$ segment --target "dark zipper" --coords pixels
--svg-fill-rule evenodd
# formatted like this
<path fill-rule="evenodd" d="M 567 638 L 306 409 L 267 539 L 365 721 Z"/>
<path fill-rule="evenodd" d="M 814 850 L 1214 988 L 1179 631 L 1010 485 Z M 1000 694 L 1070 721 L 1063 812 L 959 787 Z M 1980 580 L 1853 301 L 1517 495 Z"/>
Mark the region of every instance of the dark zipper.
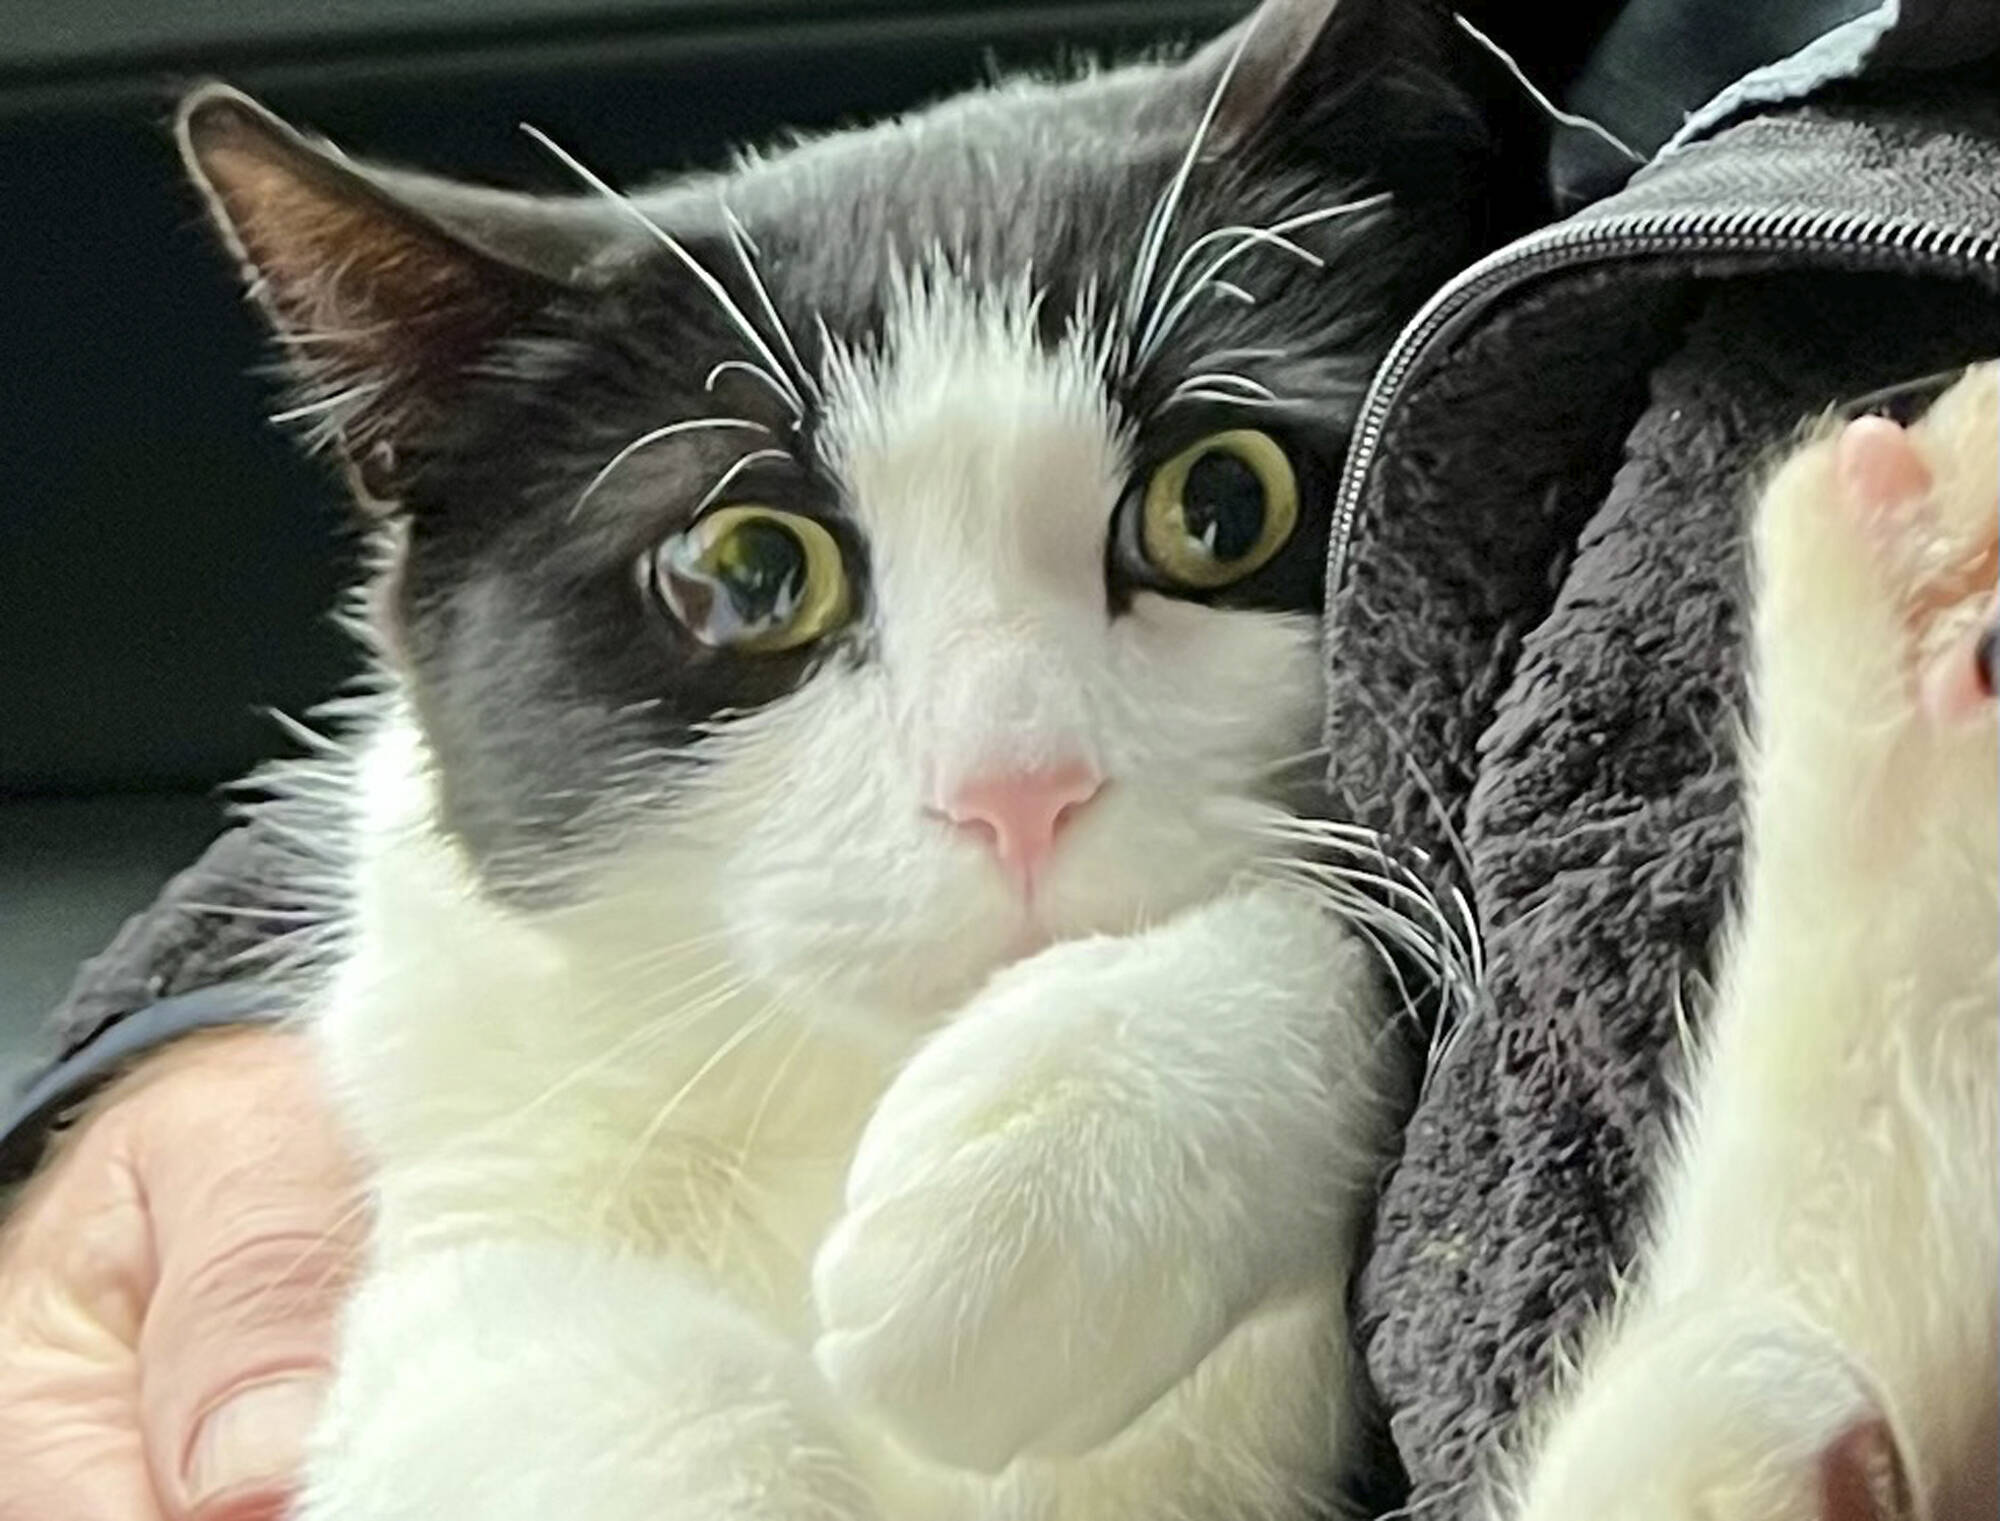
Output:
<path fill-rule="evenodd" d="M 1336 496 L 1329 542 L 1327 628 L 1333 638 L 1360 500 L 1390 418 L 1414 373 L 1498 298 L 1529 279 L 1612 259 L 1642 257 L 1840 253 L 1855 256 L 1859 264 L 1906 270 L 1962 271 L 1981 265 L 2000 273 L 2000 236 L 1903 219 L 1881 219 L 1853 211 L 1760 212 L 1649 212 L 1560 224 L 1524 238 L 1474 264 L 1430 299 L 1392 345 L 1364 400 Z"/>

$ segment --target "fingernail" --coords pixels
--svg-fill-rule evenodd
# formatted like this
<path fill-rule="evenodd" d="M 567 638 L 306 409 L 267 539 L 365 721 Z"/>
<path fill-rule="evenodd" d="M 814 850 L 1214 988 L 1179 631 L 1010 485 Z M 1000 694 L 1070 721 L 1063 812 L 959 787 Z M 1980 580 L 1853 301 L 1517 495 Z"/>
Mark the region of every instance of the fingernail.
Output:
<path fill-rule="evenodd" d="M 1983 694 L 1989 698 L 1996 695 L 1995 680 L 1996 653 L 2000 651 L 2000 624 L 1989 623 L 1979 635 L 1975 648 L 1975 662 Z"/>
<path fill-rule="evenodd" d="M 318 1376 L 294 1376 L 250 1385 L 233 1394 L 206 1414 L 192 1446 L 187 1467 L 188 1490 L 196 1506 L 262 1487 L 291 1488 L 302 1463 L 306 1441 L 324 1398 L 324 1380 Z"/>

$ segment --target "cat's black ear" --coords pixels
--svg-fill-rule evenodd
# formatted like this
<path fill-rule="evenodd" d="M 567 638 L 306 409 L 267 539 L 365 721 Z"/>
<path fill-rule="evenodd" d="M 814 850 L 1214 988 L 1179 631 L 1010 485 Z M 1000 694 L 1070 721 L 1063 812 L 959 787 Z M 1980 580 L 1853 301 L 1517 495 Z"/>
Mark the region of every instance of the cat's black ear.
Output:
<path fill-rule="evenodd" d="M 361 476 L 366 498 L 393 498 L 397 458 L 450 401 L 455 379 L 505 331 L 564 289 L 587 285 L 616 263 L 623 236 L 613 213 L 600 205 L 545 200 L 361 164 L 295 130 L 243 94 L 212 84 L 187 95 L 177 117 L 177 136 L 183 158 L 281 343 L 301 397 L 292 414 L 309 424 L 314 442 L 338 444 Z"/>
<path fill-rule="evenodd" d="M 1355 172 L 1398 194 L 1441 200 L 1466 193 L 1465 177 L 1490 147 L 1471 46 L 1438 0 L 1265 0 L 1250 16 L 1199 51 L 1189 63 L 1198 79 L 1222 85 L 1208 147 L 1216 155 L 1320 148 L 1352 161 Z"/>

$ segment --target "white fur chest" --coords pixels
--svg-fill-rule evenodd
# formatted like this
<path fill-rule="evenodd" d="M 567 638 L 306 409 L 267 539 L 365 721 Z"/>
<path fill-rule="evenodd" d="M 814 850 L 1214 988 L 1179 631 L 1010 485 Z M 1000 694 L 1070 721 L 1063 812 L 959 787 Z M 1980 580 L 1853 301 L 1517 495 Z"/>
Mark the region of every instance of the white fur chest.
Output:
<path fill-rule="evenodd" d="M 700 1263 L 745 1306 L 797 1333 L 806 1330 L 810 1254 L 839 1207 L 842 1183 L 860 1128 L 903 1053 L 883 1036 L 754 985 L 721 954 L 721 933 L 695 903 L 663 901 L 646 941 L 634 944 L 636 926 L 597 922 L 560 935 L 479 895 L 463 865 L 431 826 L 419 740 L 393 725 L 374 736 L 364 763 L 353 938 L 315 1021 L 341 1110 L 374 1167 L 377 1256 L 389 1258 L 454 1240 L 527 1236 L 609 1246 Z"/>

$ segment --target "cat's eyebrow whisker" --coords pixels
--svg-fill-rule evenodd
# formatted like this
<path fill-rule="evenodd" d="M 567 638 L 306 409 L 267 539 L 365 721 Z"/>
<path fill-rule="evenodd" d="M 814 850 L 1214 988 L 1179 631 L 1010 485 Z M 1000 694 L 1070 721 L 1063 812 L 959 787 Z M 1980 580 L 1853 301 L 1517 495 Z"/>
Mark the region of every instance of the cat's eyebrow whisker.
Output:
<path fill-rule="evenodd" d="M 1194 402 L 1204 402 L 1243 408 L 1280 407 L 1292 404 L 1279 397 L 1255 397 L 1236 392 L 1180 386 L 1161 403 L 1159 410 L 1164 411 L 1167 407 Z"/>
<path fill-rule="evenodd" d="M 1219 276 L 1235 262 L 1257 248 L 1267 247 L 1299 259 L 1315 270 L 1325 269 L 1327 261 L 1288 235 L 1336 218 L 1372 212 L 1389 205 L 1393 198 L 1389 191 L 1379 193 L 1301 213 L 1264 226 L 1244 226 L 1218 230 L 1236 235 L 1235 243 L 1211 260 L 1186 290 L 1174 295 L 1187 255 L 1161 290 L 1161 298 L 1140 337 L 1134 361 L 1135 367 L 1143 367 L 1158 351 L 1205 289 L 1220 288 Z"/>
<path fill-rule="evenodd" d="M 1139 339 L 1137 363 L 1143 365 L 1146 357 L 1157 349 L 1161 337 L 1175 325 L 1190 296 L 1207 287 L 1241 290 L 1215 278 L 1228 263 L 1260 238 L 1312 264 L 1316 268 L 1324 268 L 1324 260 L 1284 236 L 1279 225 L 1267 229 L 1237 224 L 1215 229 L 1194 240 L 1183 252 L 1161 286 L 1160 296 Z M 1206 248 L 1222 239 L 1236 239 L 1235 243 L 1209 265 L 1204 278 L 1197 282 L 1192 292 L 1181 292 L 1181 282 L 1191 262 Z M 1165 307 L 1168 301 L 1175 302 L 1170 311 Z"/>
<path fill-rule="evenodd" d="M 790 394 L 765 367 L 752 361 L 741 359 L 730 359 L 719 362 L 710 368 L 703 380 L 703 391 L 713 394 L 717 383 L 724 374 L 739 373 L 763 386 L 788 407 L 792 404 Z"/>
<path fill-rule="evenodd" d="M 1208 99 L 1186 151 L 1146 223 L 1127 292 L 1127 330 L 1137 327 L 1147 310 L 1162 251 L 1195 166 L 1225 97 L 1264 13 L 1259 10 L 1247 22 Z"/>
<path fill-rule="evenodd" d="M 789 452 L 775 448 L 763 448 L 745 454 L 730 465 L 697 503 L 691 515 L 696 518 L 718 499 L 739 476 L 760 463 L 768 461 L 788 462 L 793 458 Z"/>
<path fill-rule="evenodd" d="M 1233 389 L 1253 398 L 1268 401 L 1278 401 L 1277 394 L 1262 383 L 1236 373 L 1223 371 L 1207 371 L 1191 375 L 1182 380 L 1172 395 L 1178 396 L 1184 391 L 1202 388 L 1213 390 Z"/>
<path fill-rule="evenodd" d="M 1326 259 L 1292 239 L 1289 235 L 1322 222 L 1387 205 L 1394 197 L 1386 191 L 1293 214 L 1267 224 L 1233 224 L 1211 230 L 1194 241 L 1182 253 L 1162 287 L 1162 298 L 1176 291 L 1190 264 L 1209 245 L 1229 238 L 1238 241 L 1218 258 L 1233 259 L 1257 244 L 1273 247 L 1294 257 L 1316 269 L 1325 269 Z"/>
<path fill-rule="evenodd" d="M 673 255 L 690 272 L 716 302 L 720 310 L 772 371 L 772 378 L 784 394 L 796 422 L 803 421 L 806 410 L 804 398 L 782 372 L 783 367 L 771 347 L 721 282 L 676 238 L 638 206 L 546 134 L 530 124 L 522 123 L 520 128 L 588 186 L 627 215 Z"/>
<path fill-rule="evenodd" d="M 790 332 L 777 310 L 756 263 L 756 248 L 741 220 L 725 202 L 721 208 L 730 239 L 746 278 L 754 291 L 764 314 L 791 364 L 791 373 L 795 383 L 817 402 L 823 401 L 817 382 L 805 366 Z"/>
<path fill-rule="evenodd" d="M 617 469 L 639 451 L 662 441 L 688 433 L 707 430 L 737 429 L 772 434 L 769 426 L 752 420 L 739 418 L 708 417 L 682 420 L 649 430 L 623 445 L 582 490 L 570 513 L 571 520 L 579 515 L 590 498 Z"/>
<path fill-rule="evenodd" d="M 1248 347 L 1240 346 L 1214 350 L 1205 355 L 1202 362 L 1214 364 L 1230 363 L 1244 360 L 1264 361 L 1288 358 L 1288 351 L 1275 347 Z"/>

